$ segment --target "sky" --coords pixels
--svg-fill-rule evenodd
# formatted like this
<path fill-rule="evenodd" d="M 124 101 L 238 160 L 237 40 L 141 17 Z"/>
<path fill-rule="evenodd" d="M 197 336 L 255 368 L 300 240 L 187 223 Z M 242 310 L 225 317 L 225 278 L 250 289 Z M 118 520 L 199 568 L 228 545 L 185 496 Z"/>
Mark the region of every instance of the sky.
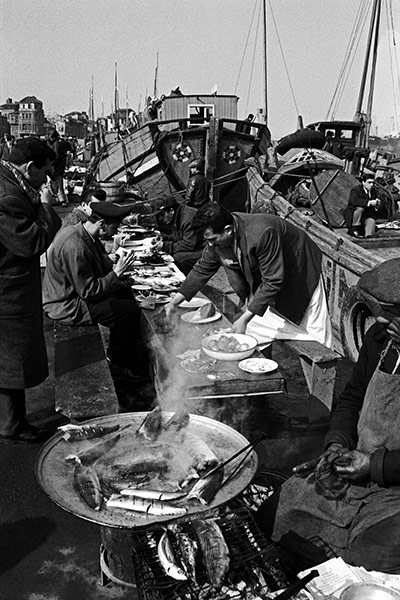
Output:
<path fill-rule="evenodd" d="M 179 86 L 184 94 L 208 94 L 217 85 L 218 93 L 239 95 L 238 118 L 244 118 L 250 112 L 254 113 L 265 105 L 262 24 L 261 0 L 0 0 L 0 105 L 8 98 L 19 100 L 28 95 L 34 95 L 43 102 L 45 114 L 89 111 L 89 95 L 93 80 L 95 113 L 97 117 L 111 112 L 114 95 L 114 71 L 117 62 L 120 104 L 137 110 L 144 107 L 145 97 L 153 94 L 158 54 L 157 93 L 168 95 L 171 89 Z M 302 116 L 304 124 L 325 119 L 333 96 L 360 3 L 371 0 L 267 0 L 267 74 L 268 125 L 275 140 L 297 129 L 297 114 Z M 399 81 L 391 82 L 387 38 L 383 34 L 379 49 L 376 92 L 373 109 L 373 133 L 384 135 L 400 128 L 397 115 L 400 111 Z M 356 108 L 367 34 L 365 30 L 340 104 L 334 118 L 352 119 Z M 400 2 L 393 0 L 393 21 L 398 28 L 395 39 L 400 45 Z M 397 92 L 397 106 L 394 99 L 393 89 Z M 383 29 L 387 29 L 385 16 Z"/>

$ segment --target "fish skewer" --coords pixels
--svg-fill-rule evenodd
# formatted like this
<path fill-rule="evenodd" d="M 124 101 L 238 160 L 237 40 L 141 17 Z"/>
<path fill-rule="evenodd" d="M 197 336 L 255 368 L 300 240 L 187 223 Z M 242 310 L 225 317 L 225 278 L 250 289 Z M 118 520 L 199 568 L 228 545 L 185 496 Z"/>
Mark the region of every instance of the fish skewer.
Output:
<path fill-rule="evenodd" d="M 178 507 L 158 500 L 154 500 L 131 496 L 126 496 L 118 494 L 113 494 L 106 503 L 107 507 L 120 508 L 132 511 L 144 513 L 149 515 L 162 516 L 172 515 L 177 516 L 183 515 L 187 513 L 187 507 Z"/>
<path fill-rule="evenodd" d="M 164 502 L 175 501 L 183 498 L 187 496 L 187 493 L 182 491 L 172 492 L 158 490 L 154 490 L 133 488 L 125 488 L 120 491 L 120 494 L 124 496 L 134 496 L 138 498 L 144 498 L 150 500 L 158 500 Z"/>

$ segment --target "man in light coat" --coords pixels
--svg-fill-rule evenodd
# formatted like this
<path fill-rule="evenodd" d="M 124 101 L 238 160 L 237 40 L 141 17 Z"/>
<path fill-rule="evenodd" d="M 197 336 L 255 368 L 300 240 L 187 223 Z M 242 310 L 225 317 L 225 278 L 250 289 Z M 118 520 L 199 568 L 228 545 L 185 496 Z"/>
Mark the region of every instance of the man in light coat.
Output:
<path fill-rule="evenodd" d="M 12 150 L 8 161 L 0 160 L 0 441 L 4 443 L 32 443 L 44 441 L 50 434 L 26 422 L 25 389 L 39 385 L 48 375 L 47 357 L 43 329 L 41 288 L 40 255 L 47 250 L 61 224 L 60 219 L 52 208 L 50 194 L 41 196 L 39 190 L 52 172 L 52 162 L 55 158 L 55 153 L 46 142 L 33 137 L 18 140 Z"/>

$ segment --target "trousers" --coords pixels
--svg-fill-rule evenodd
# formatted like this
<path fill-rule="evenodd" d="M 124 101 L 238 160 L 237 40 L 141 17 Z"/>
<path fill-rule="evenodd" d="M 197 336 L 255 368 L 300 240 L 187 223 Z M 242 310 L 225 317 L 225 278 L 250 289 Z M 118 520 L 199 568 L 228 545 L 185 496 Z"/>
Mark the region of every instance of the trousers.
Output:
<path fill-rule="evenodd" d="M 14 389 L 0 388 L 0 435 L 12 435 L 16 434 L 25 421 L 26 410 L 25 401 L 25 389 Z"/>

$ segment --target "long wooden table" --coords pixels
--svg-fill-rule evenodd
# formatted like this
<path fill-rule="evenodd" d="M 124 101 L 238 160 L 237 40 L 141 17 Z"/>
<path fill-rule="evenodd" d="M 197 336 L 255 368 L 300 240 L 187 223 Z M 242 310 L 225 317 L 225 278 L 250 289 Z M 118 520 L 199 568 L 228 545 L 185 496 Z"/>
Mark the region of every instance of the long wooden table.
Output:
<path fill-rule="evenodd" d="M 224 422 L 239 431 L 248 438 L 253 438 L 261 432 L 268 432 L 268 428 L 277 421 L 270 416 L 277 413 L 277 408 L 274 404 L 281 405 L 285 397 L 285 381 L 279 370 L 266 374 L 248 374 L 238 367 L 238 361 L 217 361 L 211 372 L 189 373 L 181 364 L 185 351 L 201 348 L 201 339 L 209 331 L 229 328 L 232 324 L 223 314 L 219 320 L 205 324 L 195 324 L 184 322 L 180 317 L 190 309 L 177 308 L 174 320 L 166 321 L 164 305 L 160 305 L 153 310 L 143 309 L 143 329 L 149 341 L 153 378 L 160 404 L 167 410 L 176 410 L 183 407 L 193 413 L 208 416 Z M 230 379 L 218 380 L 209 379 L 213 372 L 228 372 Z M 257 350 L 253 356 L 262 356 Z M 209 359 L 204 354 L 201 359 Z"/>

